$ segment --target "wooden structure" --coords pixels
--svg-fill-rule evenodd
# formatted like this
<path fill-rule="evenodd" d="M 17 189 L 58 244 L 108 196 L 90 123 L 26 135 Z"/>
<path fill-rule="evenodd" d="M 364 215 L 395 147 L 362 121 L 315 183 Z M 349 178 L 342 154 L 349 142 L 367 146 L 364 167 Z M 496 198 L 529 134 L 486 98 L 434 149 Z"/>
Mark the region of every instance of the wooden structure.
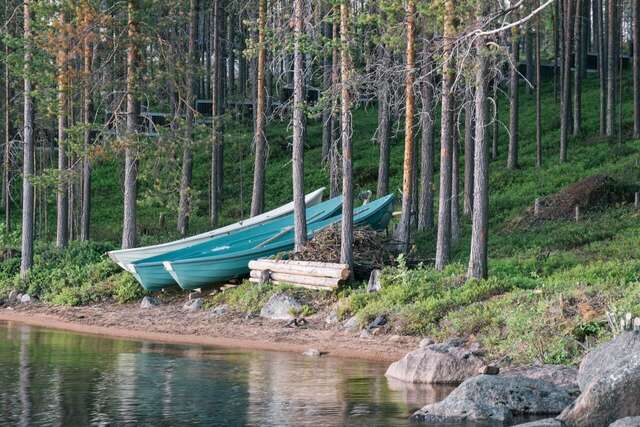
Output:
<path fill-rule="evenodd" d="M 263 283 L 268 282 L 278 284 L 284 284 L 313 289 L 330 290 L 337 289 L 340 284 L 347 280 L 350 276 L 350 271 L 348 265 L 344 264 L 328 263 L 308 261 L 274 260 L 268 259 L 262 259 L 249 262 L 249 267 L 251 270 L 249 281 L 256 283 Z"/>

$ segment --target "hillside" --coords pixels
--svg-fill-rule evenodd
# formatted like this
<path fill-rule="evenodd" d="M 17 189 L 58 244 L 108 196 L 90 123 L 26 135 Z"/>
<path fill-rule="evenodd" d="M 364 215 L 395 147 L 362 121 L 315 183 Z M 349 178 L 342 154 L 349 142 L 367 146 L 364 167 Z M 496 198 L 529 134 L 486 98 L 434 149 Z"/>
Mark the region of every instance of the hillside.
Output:
<path fill-rule="evenodd" d="M 320 307 L 338 300 L 339 314 L 344 318 L 355 313 L 363 324 L 380 314 L 386 314 L 395 333 L 423 334 L 439 338 L 455 335 L 475 336 L 497 358 L 506 355 L 516 360 L 567 363 L 577 361 L 584 349 L 610 334 L 605 315 L 606 309 L 640 314 L 640 224 L 632 203 L 626 202 L 585 210 L 580 221 L 560 219 L 518 226 L 515 222 L 539 197 L 550 195 L 573 183 L 593 175 L 608 175 L 629 189 L 640 183 L 640 141 L 629 140 L 632 104 L 626 96 L 623 105 L 624 144 L 594 136 L 598 134 L 598 92 L 596 78 L 592 76 L 584 83 L 584 137 L 571 138 L 568 163 L 558 164 L 559 114 L 550 83 L 543 89 L 543 168 L 535 169 L 535 113 L 533 97 L 522 92 L 520 99 L 520 170 L 506 170 L 507 133 L 501 125 L 499 157 L 491 163 L 490 192 L 490 279 L 479 283 L 463 283 L 468 253 L 469 220 L 463 219 L 463 236 L 453 249 L 453 264 L 440 274 L 427 265 L 411 270 L 402 266 L 385 270 L 382 293 L 366 294 L 358 283 L 334 296 L 321 298 Z M 100 255 L 119 243 L 123 194 L 111 191 L 122 175 L 122 164 L 116 159 L 102 159 L 93 167 L 94 185 L 93 237 L 105 243 L 74 244 L 64 253 L 40 243 L 31 282 L 23 284 L 17 277 L 19 261 L 13 256 L 0 265 L 0 298 L 16 287 L 55 304 L 85 304 L 112 298 L 125 303 L 143 295 L 136 282 Z M 250 126 L 240 123 L 227 123 L 225 137 L 225 173 L 222 222 L 234 221 L 249 211 L 253 160 L 250 150 Z M 141 178 L 139 224 L 144 244 L 174 238 L 176 194 L 162 179 L 174 179 L 171 171 L 140 167 L 152 171 Z M 285 123 L 270 124 L 268 138 L 270 144 L 266 185 L 268 209 L 291 199 L 289 132 Z M 354 111 L 354 170 L 356 190 L 375 190 L 377 170 L 377 148 L 372 141 L 377 119 L 375 108 Z M 192 223 L 192 233 L 207 229 L 208 146 L 198 145 L 194 160 L 194 192 L 199 201 Z M 327 172 L 320 167 L 320 124 L 315 120 L 309 128 L 305 163 L 307 191 L 328 184 Z M 269 286 L 257 290 L 246 284 L 216 296 L 211 304 L 223 301 L 245 310 L 254 310 L 275 290 Z M 401 186 L 402 134 L 393 137 L 390 177 L 393 190 Z M 416 253 L 423 259 L 432 258 L 435 244 L 431 233 L 416 235 Z M 3 236 L 5 245 L 11 245 L 18 235 Z M 157 154 L 152 151 L 142 161 L 151 164 Z M 159 215 L 166 216 L 166 224 L 161 228 Z M 500 110 L 500 118 L 506 118 L 506 108 Z M 499 106 L 507 106 L 502 98 Z"/>

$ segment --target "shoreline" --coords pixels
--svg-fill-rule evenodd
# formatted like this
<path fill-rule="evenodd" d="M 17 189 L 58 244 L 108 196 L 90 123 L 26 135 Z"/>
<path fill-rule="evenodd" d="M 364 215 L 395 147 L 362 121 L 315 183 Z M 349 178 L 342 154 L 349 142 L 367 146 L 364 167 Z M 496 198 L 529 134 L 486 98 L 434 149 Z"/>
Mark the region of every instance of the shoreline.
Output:
<path fill-rule="evenodd" d="M 239 325 L 229 325 L 238 333 L 230 336 L 227 329 L 210 328 L 204 333 L 197 331 L 189 333 L 181 333 L 174 330 L 161 330 L 140 329 L 133 327 L 123 327 L 121 323 L 136 319 L 121 318 L 120 324 L 102 324 L 86 316 L 83 312 L 89 311 L 92 307 L 68 308 L 53 307 L 39 304 L 0 309 L 0 321 L 18 323 L 41 328 L 118 339 L 137 341 L 148 341 L 168 344 L 218 347 L 252 351 L 275 351 L 301 354 L 311 348 L 317 349 L 322 353 L 322 357 L 334 357 L 364 360 L 381 363 L 392 363 L 416 346 L 409 336 L 410 345 L 400 342 L 386 343 L 379 340 L 363 340 L 357 337 L 331 330 L 308 330 L 316 341 L 313 345 L 309 340 L 296 337 L 295 329 L 287 328 L 290 336 L 282 336 L 282 326 L 275 324 L 270 326 L 269 333 L 262 333 L 253 326 Z M 118 307 L 112 306 L 112 313 L 119 313 Z"/>

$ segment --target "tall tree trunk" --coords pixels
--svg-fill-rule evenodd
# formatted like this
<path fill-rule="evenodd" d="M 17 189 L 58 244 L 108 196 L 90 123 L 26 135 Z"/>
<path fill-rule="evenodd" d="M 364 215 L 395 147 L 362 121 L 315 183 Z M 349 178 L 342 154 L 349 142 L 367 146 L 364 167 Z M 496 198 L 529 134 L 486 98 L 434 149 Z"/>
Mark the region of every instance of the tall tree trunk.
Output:
<path fill-rule="evenodd" d="M 458 131 L 459 127 L 454 124 L 452 149 L 451 196 L 451 242 L 455 243 L 459 241 L 461 232 L 460 229 L 460 218 L 459 211 L 460 213 L 459 192 L 459 168 L 460 136 Z"/>
<path fill-rule="evenodd" d="M 465 115 L 464 138 L 464 178 L 463 213 L 467 216 L 471 215 L 473 203 L 474 157 L 474 125 L 474 101 L 473 90 L 468 86 L 465 91 Z"/>
<path fill-rule="evenodd" d="M 616 79 L 617 77 L 616 62 L 618 34 L 617 7 L 617 2 L 613 0 L 607 2 L 608 45 L 607 50 L 607 98 L 606 121 L 606 135 L 610 137 L 614 135 L 615 118 L 616 108 Z"/>
<path fill-rule="evenodd" d="M 452 167 L 452 146 L 453 114 L 452 89 L 455 70 L 455 65 L 453 61 L 453 46 L 455 35 L 455 4 L 453 0 L 445 0 L 444 29 L 444 41 L 442 74 L 441 128 L 440 179 L 439 207 L 435 267 L 438 270 L 443 270 L 449 260 L 451 237 L 451 189 Z"/>
<path fill-rule="evenodd" d="M 339 149 L 338 142 L 340 138 L 340 126 L 338 102 L 337 97 L 334 96 L 332 103 L 331 129 L 332 135 L 332 143 L 329 154 L 330 167 L 330 197 L 335 197 L 340 194 L 341 180 L 341 169 L 339 163 Z M 335 94 L 340 83 L 340 62 L 338 46 L 340 34 L 339 31 L 339 9 L 334 8 L 334 19 L 332 31 L 333 37 L 332 66 L 332 83 Z"/>
<path fill-rule="evenodd" d="M 234 25 L 236 18 L 233 14 L 229 12 L 228 15 L 226 31 L 227 29 L 227 92 L 229 96 L 233 96 L 236 90 L 235 65 L 236 60 L 235 57 L 235 30 Z"/>
<path fill-rule="evenodd" d="M 633 138 L 636 139 L 640 138 L 640 0 L 633 0 L 633 41 L 632 39 L 633 47 L 633 82 L 634 104 L 634 129 Z"/>
<path fill-rule="evenodd" d="M 410 240 L 411 212 L 412 208 L 414 156 L 415 152 L 414 145 L 413 125 L 414 107 L 414 94 L 413 87 L 415 79 L 415 6 L 414 0 L 408 0 L 406 7 L 406 58 L 405 81 L 405 97 L 406 101 L 405 110 L 405 139 L 403 173 L 402 206 L 401 215 L 395 234 L 395 239 L 398 243 L 399 248 L 403 253 L 407 254 L 409 250 Z"/>
<path fill-rule="evenodd" d="M 211 173 L 210 198 L 211 202 L 210 211 L 210 222 L 212 226 L 217 226 L 219 219 L 219 214 L 221 203 L 221 196 L 223 164 L 222 152 L 223 138 L 221 120 L 221 87 L 220 83 L 221 79 L 221 58 L 220 45 L 221 31 L 220 24 L 222 12 L 222 4 L 221 0 L 213 0 L 212 45 L 211 90 L 212 108 L 212 134 L 211 157 Z"/>
<path fill-rule="evenodd" d="M 258 0 L 259 4 L 258 19 L 258 50 L 256 106 L 255 110 L 256 113 L 254 141 L 255 145 L 255 158 L 253 187 L 251 207 L 251 217 L 262 213 L 264 208 L 265 177 L 266 159 L 266 145 L 265 124 L 266 120 L 265 103 L 265 77 L 266 55 L 265 43 L 266 25 L 266 0 Z"/>
<path fill-rule="evenodd" d="M 488 223 L 488 172 L 489 167 L 488 156 L 488 149 L 485 136 L 485 130 L 487 119 L 486 95 L 487 87 L 486 77 L 487 73 L 487 62 L 484 51 L 486 50 L 484 37 L 479 37 L 475 40 L 477 64 L 475 74 L 475 116 L 474 187 L 474 200 L 470 249 L 470 254 L 467 274 L 468 278 L 483 279 L 487 277 L 488 271 L 487 253 Z M 482 17 L 486 16 L 487 6 L 485 0 L 479 0 L 477 17 Z M 535 36 L 539 41 L 539 31 Z M 539 61 L 539 55 L 537 55 L 536 63 Z"/>
<path fill-rule="evenodd" d="M 5 232 L 11 232 L 11 157 L 12 141 L 11 118 L 11 85 L 10 81 L 11 77 L 9 64 L 5 63 L 4 72 L 4 99 L 5 103 L 4 107 L 4 156 L 3 161 L 4 165 L 3 176 L 3 193 L 4 199 L 3 204 L 5 212 Z M 5 59 L 9 57 L 10 52 L 9 43 L 4 44 Z M 5 2 L 5 17 L 9 16 L 9 2 Z M 6 32 L 10 36 L 10 28 L 7 24 Z"/>
<path fill-rule="evenodd" d="M 193 92 L 194 84 L 195 50 L 197 17 L 197 0 L 189 0 L 189 6 L 188 45 L 186 64 L 186 101 L 185 134 L 185 145 L 183 151 L 178 218 L 177 223 L 178 232 L 183 236 L 187 235 L 188 230 L 190 210 L 190 191 L 192 178 L 193 160 L 192 148 L 193 138 L 193 133 L 194 107 L 195 101 Z"/>
<path fill-rule="evenodd" d="M 536 167 L 542 167 L 542 139 L 541 116 L 541 86 L 542 82 L 541 77 L 541 32 L 542 30 L 540 13 L 538 13 L 536 17 L 535 51 L 535 69 L 536 77 L 535 81 L 536 111 Z M 539 8 L 540 5 L 540 0 L 536 2 Z M 484 61 L 484 59 L 479 58 L 479 61 Z M 482 100 L 483 104 L 487 100 Z M 484 65 L 486 68 L 486 63 Z"/>
<path fill-rule="evenodd" d="M 27 277 L 33 263 L 34 189 L 31 179 L 34 173 L 34 156 L 32 96 L 31 92 L 32 86 L 31 81 L 32 41 L 30 0 L 23 0 L 24 38 L 24 112 L 23 151 L 23 181 L 22 217 L 21 262 L 20 274 L 23 279 Z"/>
<path fill-rule="evenodd" d="M 350 27 L 349 4 L 348 0 L 340 0 L 340 29 L 341 71 L 340 93 L 341 103 L 341 122 L 342 162 L 342 183 L 343 203 L 342 214 L 340 262 L 353 268 L 353 196 L 352 163 L 351 119 L 349 86 L 351 75 L 351 65 L 350 46 L 351 40 Z"/>
<path fill-rule="evenodd" d="M 126 90 L 127 106 L 127 114 L 125 160 L 124 199 L 124 210 L 122 244 L 122 249 L 134 248 L 137 239 L 136 220 L 137 178 L 138 166 L 136 145 L 139 110 L 139 104 L 137 98 L 138 83 L 137 79 L 139 56 L 137 43 L 138 31 L 137 16 L 138 12 L 138 0 L 128 0 L 128 21 L 127 28 L 128 36 L 127 59 L 127 86 Z"/>
<path fill-rule="evenodd" d="M 598 49 L 598 60 L 599 90 L 599 109 L 600 135 L 606 135 L 606 126 L 607 94 L 606 88 L 607 84 L 607 68 L 606 61 L 607 34 L 606 15 L 603 11 L 602 6 L 602 0 L 594 0 L 595 9 L 598 13 L 594 15 L 595 24 L 599 30 L 597 43 Z"/>
<path fill-rule="evenodd" d="M 324 164 L 329 160 L 330 150 L 332 146 L 332 120 L 331 105 L 328 105 L 323 108 L 322 115 L 322 160 Z M 322 81 L 324 94 L 331 94 L 331 88 L 332 84 L 331 80 L 332 70 L 331 56 L 329 53 L 325 52 L 322 59 Z M 328 39 L 332 38 L 331 29 L 331 24 L 327 22 L 322 22 L 323 36 Z"/>
<path fill-rule="evenodd" d="M 56 247 L 61 248 L 66 247 L 68 243 L 68 224 L 69 218 L 67 194 L 68 190 L 68 185 L 66 177 L 67 167 L 66 144 L 65 145 L 67 104 L 66 98 L 67 88 L 67 48 L 64 43 L 60 43 L 57 54 L 57 77 L 58 91 L 57 95 L 58 107 L 57 117 L 58 123 L 58 165 L 57 206 Z M 64 31 L 66 23 L 66 17 L 64 11 L 62 11 L 59 18 L 60 31 Z M 66 41 L 66 35 L 62 36 Z"/>
<path fill-rule="evenodd" d="M 517 66 L 519 62 L 519 32 L 517 27 L 513 27 L 511 35 L 511 52 L 510 87 L 509 96 L 510 106 L 509 141 L 507 165 L 508 169 L 514 169 L 518 168 L 518 135 L 519 107 L 518 94 L 519 90 L 518 85 L 518 71 Z"/>
<path fill-rule="evenodd" d="M 560 139 L 560 162 L 566 162 L 567 142 L 571 124 L 571 58 L 573 31 L 572 27 L 573 15 L 572 6 L 575 0 L 566 0 L 564 11 L 564 33 L 565 35 L 563 47 L 563 56 L 561 98 Z"/>
<path fill-rule="evenodd" d="M 499 135 L 500 123 L 498 119 L 499 111 L 499 94 L 498 90 L 499 86 L 499 81 L 496 76 L 493 81 L 493 85 L 492 94 L 494 106 L 494 114 L 495 116 L 493 121 L 492 138 L 491 159 L 496 160 L 498 156 L 498 149 Z"/>
<path fill-rule="evenodd" d="M 89 35 L 85 35 L 83 39 L 83 94 L 82 98 L 83 102 L 83 113 L 82 115 L 84 124 L 83 139 L 82 185 L 82 209 L 80 223 L 80 241 L 88 241 L 90 237 L 91 190 L 91 171 L 89 151 L 91 140 L 92 106 L 91 91 L 92 69 L 92 46 Z M 87 29 L 90 25 L 90 12 L 88 2 L 83 7 L 84 28 Z"/>
<path fill-rule="evenodd" d="M 390 151 L 390 110 L 389 99 L 390 83 L 384 75 L 386 70 L 391 66 L 391 52 L 383 44 L 382 49 L 384 49 L 383 57 L 382 70 L 383 77 L 378 92 L 378 124 L 377 141 L 379 148 L 379 159 L 377 189 L 377 197 L 386 196 L 389 192 L 389 173 Z"/>
<path fill-rule="evenodd" d="M 433 180 L 434 170 L 434 133 L 435 129 L 434 122 L 434 117 L 433 64 L 431 58 L 430 46 L 427 42 L 423 48 L 423 59 L 424 63 L 423 74 L 423 81 L 420 88 L 421 104 L 421 112 L 420 116 L 421 124 L 421 148 L 420 187 L 418 217 L 417 229 L 421 231 L 433 229 L 434 225 L 433 211 L 434 207 L 434 184 Z"/>
<path fill-rule="evenodd" d="M 577 136 L 581 133 L 582 110 L 582 104 L 581 100 L 582 90 L 582 86 L 584 47 L 586 40 L 583 40 L 584 31 L 583 26 L 585 25 L 583 21 L 584 15 L 582 8 L 584 0 L 576 0 L 575 23 L 575 47 L 574 68 L 575 72 L 574 77 L 574 82 L 573 129 L 573 135 Z"/>
<path fill-rule="evenodd" d="M 294 98 L 293 121 L 293 143 L 292 158 L 294 217 L 294 231 L 295 251 L 301 251 L 307 240 L 307 235 L 304 188 L 304 146 L 305 126 L 304 107 L 305 109 L 303 55 L 301 44 L 303 34 L 303 0 L 294 0 Z"/>

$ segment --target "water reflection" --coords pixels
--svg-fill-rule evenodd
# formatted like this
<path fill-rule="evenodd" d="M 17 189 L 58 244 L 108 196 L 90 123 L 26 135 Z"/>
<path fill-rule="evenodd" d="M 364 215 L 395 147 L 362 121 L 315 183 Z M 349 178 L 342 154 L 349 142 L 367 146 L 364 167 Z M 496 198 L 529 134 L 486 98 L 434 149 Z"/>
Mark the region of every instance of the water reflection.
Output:
<path fill-rule="evenodd" d="M 401 383 L 388 383 L 384 376 L 385 365 L 333 358 L 314 359 L 287 353 L 238 351 L 192 346 L 181 346 L 125 341 L 37 329 L 22 325 L 0 322 L 0 424 L 21 426 L 54 425 L 136 425 L 279 426 L 406 425 L 409 413 L 426 403 L 444 398 L 449 389 L 409 387 Z"/>

